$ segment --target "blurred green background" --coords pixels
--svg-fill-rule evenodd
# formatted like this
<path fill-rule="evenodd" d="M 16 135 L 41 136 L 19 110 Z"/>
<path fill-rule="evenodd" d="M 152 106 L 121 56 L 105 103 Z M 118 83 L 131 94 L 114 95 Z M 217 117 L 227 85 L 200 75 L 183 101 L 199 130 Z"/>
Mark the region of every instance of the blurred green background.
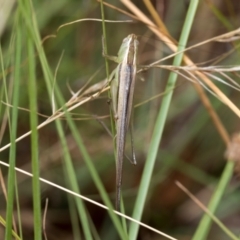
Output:
<path fill-rule="evenodd" d="M 190 239 L 198 225 L 203 213 L 175 184 L 176 180 L 180 181 L 205 204 L 207 204 L 226 164 L 224 154 L 226 147 L 192 85 L 180 76 L 177 83 L 160 146 L 144 211 L 142 221 L 179 239 Z M 45 40 L 43 46 L 50 68 L 54 74 L 61 55 L 63 56 L 57 73 L 56 81 L 67 103 L 71 96 L 71 92 L 77 92 L 94 75 L 90 85 L 106 78 L 105 61 L 102 55 L 102 22 L 85 21 L 66 26 L 57 31 L 59 25 L 79 19 L 101 18 L 100 5 L 97 1 L 54 0 L 42 1 L 36 0 L 32 2 L 42 40 L 49 35 L 56 35 Z M 109 113 L 108 95 L 104 93 L 100 97 L 81 106 L 74 111 L 75 122 L 82 137 L 85 146 L 113 203 L 115 196 L 115 169 L 113 141 L 103 126 L 91 115 L 108 116 L 101 120 L 107 128 L 111 128 Z M 126 158 L 124 164 L 122 190 L 127 214 L 131 215 L 156 117 L 161 101 L 161 96 L 134 109 L 134 131 L 135 149 L 138 165 L 133 167 Z M 239 0 L 219 0 L 207 1 L 201 0 L 199 5 L 188 43 L 189 46 L 240 27 Z M 74 214 L 70 215 L 69 205 L 73 205 L 73 197 L 59 190 L 45 184 L 41 184 L 41 202 L 43 210 L 47 199 L 49 199 L 46 221 L 47 240 L 76 239 L 76 226 L 81 230 L 81 225 L 77 219 L 73 222 Z M 139 65 L 147 64 L 170 54 L 165 44 L 152 34 L 144 24 L 136 21 L 132 23 L 106 23 L 108 54 L 116 55 L 123 38 L 132 33 L 139 35 Z M 63 186 L 68 186 L 68 180 L 65 176 L 62 149 L 55 124 L 51 123 L 39 130 L 39 156 L 41 177 Z M 208 66 L 208 60 L 215 58 L 219 59 L 218 65 L 239 65 L 239 51 L 236 44 L 215 42 L 193 49 L 187 53 L 193 62 Z M 66 121 L 62 119 L 64 132 L 82 195 L 101 202 L 99 195 Z M 187 0 L 159 0 L 152 3 L 172 36 L 177 40 L 179 37 L 189 4 Z M 216 214 L 232 231 L 239 234 L 240 213 L 238 176 L 234 174 Z M 138 74 L 133 103 L 138 104 L 164 91 L 169 72 L 161 69 L 154 69 Z M 7 8 L 2 8 L 1 45 L 8 86 L 11 92 L 13 67 L 11 60 L 11 42 L 14 37 L 15 18 L 18 7 L 17 1 L 13 1 L 9 16 L 5 17 L 3 13 L 7 13 Z M 17 179 L 21 212 L 21 221 L 24 239 L 33 239 L 32 191 L 30 178 L 17 173 Z M 17 137 L 30 130 L 29 115 L 28 88 L 27 72 L 28 58 L 26 54 L 27 48 L 23 41 L 22 46 L 20 94 L 18 106 L 26 110 L 19 109 Z M 88 211 L 100 239 L 119 239 L 106 211 L 86 202 Z M 36 52 L 37 95 L 38 113 L 43 115 L 38 117 L 39 124 L 52 114 L 52 101 L 48 96 L 40 61 Z M 239 120 L 235 114 L 208 92 L 208 96 L 229 134 L 240 131 Z M 31 153 L 30 138 L 26 137 L 17 144 L 16 166 L 31 172 Z M 10 142 L 9 127 L 4 125 L 5 98 L 2 93 L 1 112 L 1 147 Z M 105 18 L 109 20 L 129 20 L 129 17 L 111 8 L 105 7 Z M 217 84 L 230 99 L 239 107 L 239 92 L 219 83 Z M 228 239 L 214 223 L 207 239 Z M 141 227 L 138 239 L 165 239 Z M 4 217 L 6 213 L 6 201 L 1 188 L 0 193 L 0 215 Z M 0 160 L 8 162 L 9 153 L 7 149 L 0 153 Z M 142 1 L 133 1 L 147 15 L 151 17 Z M 110 1 L 113 5 L 127 10 L 119 1 Z M 1 167 L 5 182 L 7 181 L 7 167 Z M 131 154 L 129 138 L 126 145 L 127 156 Z M 221 55 L 235 48 L 233 53 L 221 59 Z M 4 227 L 0 225 L 0 239 L 4 239 Z M 4 89 L 2 73 L 0 80 L 0 88 Z M 235 81 L 240 81 L 237 73 L 232 75 Z M 12 2 L 2 0 L 4 6 Z M 110 62 L 110 70 L 117 64 Z M 89 120 L 79 120 L 86 115 Z M 172 64 L 172 59 L 163 64 Z"/>

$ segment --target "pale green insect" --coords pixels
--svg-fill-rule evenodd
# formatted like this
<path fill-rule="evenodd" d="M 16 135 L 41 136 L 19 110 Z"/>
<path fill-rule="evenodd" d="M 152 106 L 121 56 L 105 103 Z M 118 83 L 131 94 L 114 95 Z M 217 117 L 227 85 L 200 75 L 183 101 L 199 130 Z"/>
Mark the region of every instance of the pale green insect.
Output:
<path fill-rule="evenodd" d="M 116 138 L 116 149 L 117 153 L 116 170 L 116 209 L 119 210 L 121 196 L 122 174 L 122 170 L 124 153 L 126 137 L 127 132 L 129 128 L 132 109 L 133 97 L 135 84 L 137 55 L 138 44 L 137 35 L 131 34 L 124 39 L 118 53 L 117 57 L 108 57 L 113 60 L 119 63 L 117 67 L 113 72 L 110 77 L 111 81 L 111 92 L 114 114 L 115 114 L 117 135 Z M 133 164 L 137 164 L 136 163 L 135 155 L 133 153 Z M 132 136 L 131 139 L 132 142 Z"/>

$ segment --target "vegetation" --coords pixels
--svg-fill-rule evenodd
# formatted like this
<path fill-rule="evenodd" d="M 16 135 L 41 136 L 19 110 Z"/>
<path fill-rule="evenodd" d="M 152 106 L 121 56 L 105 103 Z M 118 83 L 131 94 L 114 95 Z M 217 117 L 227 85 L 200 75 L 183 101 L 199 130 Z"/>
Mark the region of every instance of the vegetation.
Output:
<path fill-rule="evenodd" d="M 131 2 L 127 0 L 111 1 L 111 5 L 95 1 L 60 0 L 56 1 L 21 0 L 16 2 L 3 0 L 0 28 L 1 43 L 0 48 L 0 98 L 0 164 L 0 239 L 195 239 L 238 239 L 239 230 L 235 224 L 239 221 L 239 195 L 238 191 L 239 145 L 238 125 L 240 114 L 238 106 L 239 76 L 239 4 L 238 0 L 192 1 L 155 1 L 153 5 L 149 0 Z M 115 123 L 112 116 L 110 95 L 107 79 L 117 64 L 102 57 L 103 45 L 109 55 L 116 55 L 123 38 L 132 33 L 137 34 L 139 43 L 138 68 L 134 97 L 134 143 L 137 160 L 136 167 L 124 158 L 122 193 L 123 197 L 121 213 L 149 226 L 144 226 L 118 215 L 114 212 L 115 192 Z M 126 143 L 126 155 L 131 156 L 130 136 Z M 158 231 L 169 235 L 163 237 Z"/>

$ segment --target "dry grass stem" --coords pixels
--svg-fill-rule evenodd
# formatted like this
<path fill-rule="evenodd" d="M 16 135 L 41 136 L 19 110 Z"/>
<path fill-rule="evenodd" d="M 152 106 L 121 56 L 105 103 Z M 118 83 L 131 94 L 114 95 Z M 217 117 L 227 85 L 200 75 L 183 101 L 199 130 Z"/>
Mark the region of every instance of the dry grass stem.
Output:
<path fill-rule="evenodd" d="M 146 24 L 150 30 L 158 36 L 175 54 L 179 53 L 177 50 L 178 48 L 176 44 L 166 35 L 164 33 L 157 29 L 156 25 L 144 14 L 130 1 L 126 0 L 121 0 L 122 3 L 139 18 L 142 22 Z M 227 144 L 229 143 L 229 136 L 220 119 L 211 104 L 209 100 L 204 92 L 202 88 L 199 84 L 193 84 L 200 97 L 204 105 L 208 111 L 216 127 L 224 142 Z M 208 79 L 206 75 L 199 71 L 195 71 L 195 75 L 202 79 L 202 80 L 219 98 L 224 103 L 238 116 L 240 117 L 240 111 L 225 95 L 219 88 Z M 227 38 L 231 37 L 235 34 L 237 34 L 240 32 L 240 28 L 236 30 L 226 34 L 221 35 L 206 41 L 200 43 L 195 45 L 195 47 L 202 45 L 212 40 L 216 40 L 222 38 Z M 191 66 L 196 66 L 191 60 L 188 56 L 184 55 L 183 58 L 185 64 Z M 157 63 L 157 62 L 151 64 L 153 65 Z M 181 52 L 185 52 L 185 50 Z"/>
<path fill-rule="evenodd" d="M 113 211 L 116 214 L 126 219 L 136 223 L 160 235 L 172 240 L 178 240 L 156 229 L 149 226 L 130 217 L 115 210 L 111 210 L 107 207 L 106 206 L 95 201 L 91 199 L 79 194 L 72 191 L 68 189 L 42 178 L 39 178 L 40 181 L 52 186 L 63 191 L 75 196 L 84 200 L 97 206 L 109 211 Z M 23 170 L 19 168 L 15 167 L 15 169 L 16 171 L 29 176 L 33 178 L 33 174 L 30 173 Z M 0 164 L 4 166 L 9 167 L 9 164 L 6 163 L 2 161 L 0 161 Z"/>

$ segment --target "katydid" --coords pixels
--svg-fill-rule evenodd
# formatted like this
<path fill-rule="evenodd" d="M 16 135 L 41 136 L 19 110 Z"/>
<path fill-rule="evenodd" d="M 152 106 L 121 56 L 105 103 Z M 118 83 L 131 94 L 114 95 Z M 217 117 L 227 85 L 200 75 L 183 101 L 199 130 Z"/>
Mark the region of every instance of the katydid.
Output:
<path fill-rule="evenodd" d="M 132 123 L 130 124 L 130 121 L 132 110 L 133 97 L 135 84 L 136 69 L 137 54 L 138 44 L 137 35 L 131 34 L 124 39 L 118 53 L 117 57 L 105 56 L 119 63 L 117 67 L 113 72 L 110 77 L 111 83 L 111 93 L 113 109 L 115 117 L 116 123 L 116 130 L 117 134 L 116 139 L 116 198 L 116 209 L 119 210 L 121 197 L 122 171 L 124 153 L 126 137 L 127 132 L 130 125 L 131 142 L 132 146 L 133 160 L 133 164 L 137 164 L 133 150 L 132 127 Z"/>

